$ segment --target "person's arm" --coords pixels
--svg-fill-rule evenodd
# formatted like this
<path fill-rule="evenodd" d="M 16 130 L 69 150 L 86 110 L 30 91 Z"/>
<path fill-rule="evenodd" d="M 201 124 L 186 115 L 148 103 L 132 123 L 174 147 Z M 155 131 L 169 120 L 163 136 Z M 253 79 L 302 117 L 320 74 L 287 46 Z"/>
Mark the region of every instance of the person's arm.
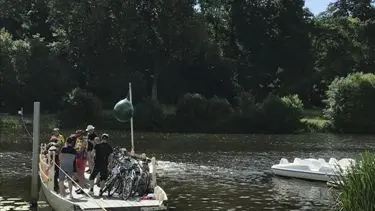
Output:
<path fill-rule="evenodd" d="M 110 145 L 109 150 L 108 161 L 108 165 L 112 163 L 113 157 L 113 149 Z"/>
<path fill-rule="evenodd" d="M 59 162 L 61 162 L 62 158 L 62 151 L 61 151 L 58 156 L 59 158 Z M 59 165 L 60 165 L 60 164 L 59 163 Z"/>
<path fill-rule="evenodd" d="M 91 152 L 91 156 L 94 161 L 95 154 L 96 156 L 96 152 L 95 147 Z"/>

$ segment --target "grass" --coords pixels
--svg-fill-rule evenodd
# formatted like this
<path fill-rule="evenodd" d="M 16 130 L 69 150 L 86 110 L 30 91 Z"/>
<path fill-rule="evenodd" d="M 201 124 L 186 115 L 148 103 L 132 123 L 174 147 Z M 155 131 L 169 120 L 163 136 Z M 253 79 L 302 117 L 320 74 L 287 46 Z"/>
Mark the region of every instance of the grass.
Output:
<path fill-rule="evenodd" d="M 303 111 L 303 113 L 304 117 L 301 120 L 302 123 L 306 126 L 306 130 L 310 132 L 327 132 L 329 129 L 330 125 L 330 121 L 326 119 L 323 117 L 323 113 L 321 109 L 307 109 Z"/>
<path fill-rule="evenodd" d="M 28 129 L 32 129 L 32 126 L 33 116 L 29 115 L 25 115 L 23 118 L 23 123 L 20 116 L 16 115 L 4 114 L 0 114 L 0 127 L 4 132 L 9 131 L 22 129 L 25 123 L 25 125 Z M 58 125 L 57 115 L 53 114 L 42 114 L 40 117 L 41 128 L 46 128 L 51 129 L 55 127 L 58 127 L 59 123 Z"/>
<path fill-rule="evenodd" d="M 337 210 L 344 211 L 375 211 L 375 154 L 367 152 L 365 152 L 360 155 L 360 159 L 353 165 L 350 171 L 348 171 L 346 175 L 342 172 L 339 176 L 337 180 L 343 182 L 337 182 L 337 186 L 338 191 L 336 201 L 336 206 Z"/>
<path fill-rule="evenodd" d="M 172 115 L 176 114 L 176 109 L 177 111 L 176 105 L 170 104 L 169 105 L 165 105 L 165 114 L 168 115 Z"/>
<path fill-rule="evenodd" d="M 11 116 L 6 114 L 1 114 L 0 117 L 0 127 L 3 129 L 18 129 L 22 127 L 22 125 L 19 117 L 15 116 Z"/>

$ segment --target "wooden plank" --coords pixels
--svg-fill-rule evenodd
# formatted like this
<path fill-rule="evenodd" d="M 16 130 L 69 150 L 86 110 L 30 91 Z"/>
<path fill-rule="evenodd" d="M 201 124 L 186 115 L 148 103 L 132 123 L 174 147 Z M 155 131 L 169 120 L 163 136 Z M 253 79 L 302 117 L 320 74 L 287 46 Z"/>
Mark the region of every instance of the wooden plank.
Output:
<path fill-rule="evenodd" d="M 141 201 L 123 200 L 117 197 L 113 197 L 107 198 L 107 193 L 104 193 L 102 197 L 98 197 L 100 188 L 94 185 L 94 195 L 90 197 L 85 194 L 76 194 L 75 191 L 79 188 L 73 187 L 73 192 L 72 194 L 74 198 L 72 201 L 79 207 L 83 210 L 103 210 L 102 207 L 109 210 L 116 209 L 127 210 L 131 210 L 135 209 L 138 210 L 142 208 L 154 208 L 159 211 L 160 203 L 158 200 L 143 200 Z M 84 187 L 84 191 L 88 193 L 89 189 Z M 85 174 L 86 179 L 88 179 L 88 174 Z M 66 185 L 68 185 L 67 183 L 66 181 Z"/>

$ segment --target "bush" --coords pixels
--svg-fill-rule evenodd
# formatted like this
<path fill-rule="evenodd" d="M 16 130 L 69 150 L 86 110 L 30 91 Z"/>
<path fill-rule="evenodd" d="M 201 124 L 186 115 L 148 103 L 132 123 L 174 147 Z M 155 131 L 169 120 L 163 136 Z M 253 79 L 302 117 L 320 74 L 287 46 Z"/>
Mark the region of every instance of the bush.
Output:
<path fill-rule="evenodd" d="M 367 152 L 364 152 L 356 163 L 352 165 L 350 170 L 347 173 L 341 172 L 338 178 L 334 179 L 336 186 L 338 190 L 337 201 L 337 210 L 346 211 L 362 210 L 363 211 L 371 211 L 375 210 L 375 202 L 374 204 L 375 196 L 375 155 Z"/>
<path fill-rule="evenodd" d="M 100 120 L 102 109 L 102 104 L 99 98 L 92 93 L 86 90 L 78 88 L 75 88 L 63 98 L 63 110 L 59 114 L 59 119 L 61 122 L 62 126 L 67 127 L 71 127 L 84 126 L 88 124 L 92 124 Z"/>
<path fill-rule="evenodd" d="M 176 112 L 176 116 L 172 122 L 176 122 L 181 129 L 185 131 L 187 130 L 192 131 L 197 130 L 201 130 L 205 124 L 203 122 L 207 120 L 207 111 L 208 101 L 203 95 L 196 93 L 195 94 L 187 93 L 178 101 Z"/>
<path fill-rule="evenodd" d="M 237 110 L 239 113 L 245 113 L 253 110 L 256 104 L 255 101 L 255 97 L 249 92 L 242 92 L 235 97 L 236 102 Z"/>
<path fill-rule="evenodd" d="M 165 110 L 166 110 L 165 106 L 151 99 L 148 99 L 140 103 L 135 106 L 135 113 L 134 117 L 135 121 L 135 127 L 139 129 L 151 131 L 162 128 L 162 124 L 164 119 L 165 119 Z"/>
<path fill-rule="evenodd" d="M 331 121 L 335 129 L 342 132 L 363 133 L 372 132 L 375 127 L 375 115 L 374 108 L 375 104 L 373 99 L 375 95 L 375 74 L 353 73 L 345 77 L 337 78 L 330 84 L 326 93 L 327 98 L 324 102 L 326 103 L 326 108 L 324 112 L 325 116 Z"/>
<path fill-rule="evenodd" d="M 203 95 L 196 93 L 195 94 L 187 93 L 178 101 L 176 113 L 177 115 L 187 117 L 198 117 L 198 118 L 206 115 L 207 105 L 208 105 L 208 101 Z"/>
<path fill-rule="evenodd" d="M 224 98 L 220 98 L 216 96 L 214 96 L 208 101 L 207 110 L 207 114 L 210 119 L 211 120 L 215 121 L 220 120 L 227 118 L 231 113 L 232 115 L 233 110 L 232 106 L 228 100 Z"/>
<path fill-rule="evenodd" d="M 243 92 L 236 96 L 235 99 L 235 105 L 238 105 L 237 106 L 234 113 L 233 114 L 230 119 L 230 126 L 232 131 L 240 133 L 245 133 L 258 132 L 262 129 L 262 125 L 259 124 L 258 120 L 261 119 L 259 105 L 256 104 L 254 96 L 249 92 Z"/>
<path fill-rule="evenodd" d="M 301 121 L 303 108 L 303 102 L 299 99 L 298 95 L 289 95 L 281 98 L 274 95 L 270 95 L 262 102 L 261 107 L 262 118 L 258 121 L 262 124 L 264 129 L 266 129 L 266 132 L 279 133 L 288 133 L 295 132 L 300 129 L 302 125 Z"/>

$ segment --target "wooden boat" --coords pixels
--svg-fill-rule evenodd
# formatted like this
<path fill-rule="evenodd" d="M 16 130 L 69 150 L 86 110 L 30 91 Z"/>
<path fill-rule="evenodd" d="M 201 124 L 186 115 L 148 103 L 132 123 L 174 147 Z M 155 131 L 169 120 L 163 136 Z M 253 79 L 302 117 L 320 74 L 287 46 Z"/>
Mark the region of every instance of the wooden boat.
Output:
<path fill-rule="evenodd" d="M 79 210 L 91 210 L 89 211 L 98 210 L 131 210 L 133 211 L 138 210 L 142 211 L 155 210 L 167 210 L 167 203 L 168 199 L 166 194 L 162 188 L 156 184 L 156 162 L 155 158 L 152 158 L 150 171 L 151 175 L 151 185 L 154 190 L 152 197 L 147 197 L 146 200 L 123 200 L 118 197 L 107 197 L 105 192 L 102 197 L 95 197 L 99 195 L 99 188 L 94 186 L 94 197 L 87 194 L 90 191 L 86 188 L 83 188 L 85 194 L 76 194 L 75 192 L 77 189 L 73 186 L 73 199 L 61 196 L 54 191 L 54 175 L 55 169 L 54 160 L 54 152 L 50 152 L 46 157 L 43 153 L 45 150 L 45 145 L 41 145 L 39 160 L 39 174 L 41 182 L 41 188 L 48 202 L 54 210 L 58 211 Z M 130 118 L 131 140 L 131 152 L 134 156 L 134 141 L 133 122 L 133 118 Z M 132 103 L 131 83 L 129 83 L 129 93 L 130 103 Z M 90 176 L 85 174 L 86 181 Z"/>
<path fill-rule="evenodd" d="M 107 197 L 105 192 L 102 197 L 95 197 L 99 195 L 99 188 L 94 186 L 94 197 L 87 194 L 76 194 L 75 191 L 78 188 L 73 187 L 73 199 L 67 197 L 63 197 L 54 191 L 54 176 L 55 166 L 51 164 L 55 161 L 49 158 L 54 157 L 54 153 L 50 153 L 47 155 L 40 154 L 39 158 L 39 174 L 41 182 L 41 188 L 47 201 L 53 209 L 57 211 L 78 210 L 91 210 L 89 211 L 98 210 L 138 210 L 142 211 L 153 210 L 167 210 L 167 203 L 168 199 L 166 194 L 162 188 L 156 185 L 156 171 L 152 172 L 152 184 L 154 187 L 153 199 L 143 200 L 123 200 L 115 196 Z M 155 160 L 153 157 L 152 167 L 155 171 Z M 45 151 L 45 146 L 41 145 L 41 152 Z M 88 189 L 84 187 L 84 192 L 88 193 Z M 88 180 L 89 175 L 85 174 L 86 179 Z"/>
<path fill-rule="evenodd" d="M 293 163 L 289 163 L 287 159 L 282 158 L 279 164 L 273 165 L 271 168 L 273 173 L 279 176 L 296 178 L 308 180 L 319 181 L 326 182 L 331 181 L 338 177 L 340 172 L 340 169 L 346 171 L 350 166 L 351 162 L 354 162 L 354 160 L 346 158 L 342 159 L 338 161 L 332 157 L 328 163 L 323 159 L 311 159 L 313 158 L 305 159 L 295 158 Z"/>

